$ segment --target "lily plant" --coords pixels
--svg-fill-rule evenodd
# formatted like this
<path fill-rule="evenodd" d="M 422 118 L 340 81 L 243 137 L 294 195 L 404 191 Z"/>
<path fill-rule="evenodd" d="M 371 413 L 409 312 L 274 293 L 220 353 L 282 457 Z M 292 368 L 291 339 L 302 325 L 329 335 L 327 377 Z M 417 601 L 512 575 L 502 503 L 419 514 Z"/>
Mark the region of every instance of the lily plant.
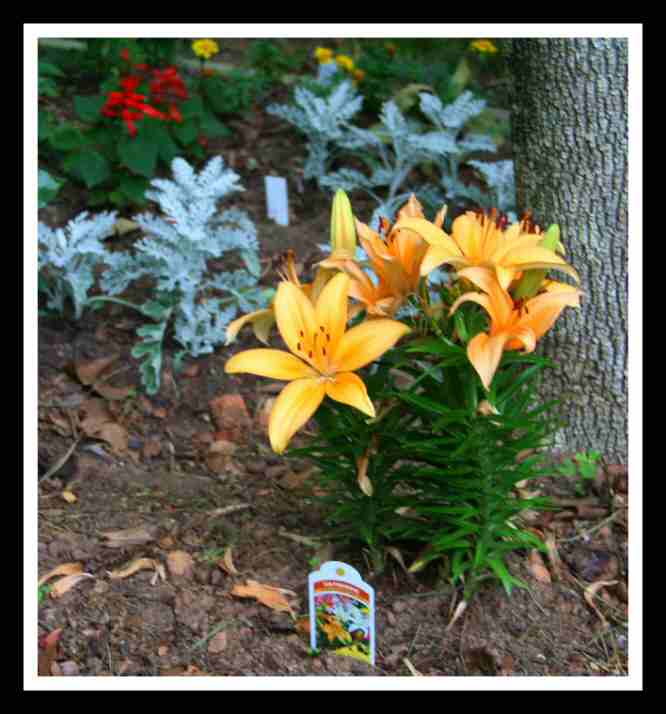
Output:
<path fill-rule="evenodd" d="M 369 550 L 372 569 L 382 569 L 387 552 L 404 561 L 395 543 L 419 544 L 410 569 L 415 573 L 433 560 L 444 559 L 450 580 L 463 586 L 463 602 L 469 602 L 485 578 L 499 578 L 508 593 L 522 582 L 507 569 L 506 556 L 510 551 L 546 547 L 519 519 L 522 512 L 547 506 L 545 500 L 514 493 L 516 483 L 543 475 L 538 456 L 524 458 L 525 451 L 542 451 L 559 424 L 538 401 L 537 376 L 551 364 L 536 353 L 539 342 L 566 307 L 579 307 L 582 289 L 547 277 L 550 270 L 559 270 L 580 283 L 578 272 L 561 257 L 564 251 L 556 224 L 544 232 L 527 216 L 510 226 L 498 212 L 462 214 L 453 221 L 450 235 L 443 229 L 446 206 L 430 222 L 414 196 L 399 210 L 394 223 L 382 219 L 377 232 L 354 216 L 348 197 L 338 190 L 331 215 L 331 256 L 317 265 L 312 282 L 304 282 L 296 270 L 294 256 L 288 254 L 271 308 L 244 316 L 228 327 L 231 341 L 244 324 L 253 324 L 257 338 L 268 344 L 274 322 L 286 349 L 267 347 L 242 351 L 226 361 L 226 373 L 247 373 L 288 382 L 274 401 L 267 432 L 273 451 L 283 454 L 294 436 L 313 416 L 318 427 L 301 448 L 291 448 L 288 454 L 309 458 L 318 468 L 335 537 L 362 541 Z M 447 264 L 452 275 L 446 284 L 429 283 L 431 270 Z M 365 250 L 367 262 L 356 261 L 357 239 Z M 441 303 L 431 304 L 432 291 L 439 292 Z M 406 303 L 416 311 L 398 311 Z"/>

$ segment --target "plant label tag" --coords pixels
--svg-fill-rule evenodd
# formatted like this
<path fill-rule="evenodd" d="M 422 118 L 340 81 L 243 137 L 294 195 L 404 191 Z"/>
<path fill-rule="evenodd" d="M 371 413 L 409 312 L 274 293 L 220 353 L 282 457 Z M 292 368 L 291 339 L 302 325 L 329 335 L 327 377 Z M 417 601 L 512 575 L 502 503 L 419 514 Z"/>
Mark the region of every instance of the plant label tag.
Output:
<path fill-rule="evenodd" d="M 359 573 L 350 565 L 337 561 L 329 561 L 322 564 L 320 569 L 310 574 L 308 579 L 310 626 L 310 644 L 314 651 L 325 649 L 340 655 L 353 657 L 374 666 L 375 662 L 375 598 L 374 589 L 363 581 Z"/>
<path fill-rule="evenodd" d="M 289 222 L 287 187 L 286 179 L 282 177 L 270 176 L 265 176 L 265 184 L 267 204 L 267 216 L 280 225 L 287 226 Z"/>

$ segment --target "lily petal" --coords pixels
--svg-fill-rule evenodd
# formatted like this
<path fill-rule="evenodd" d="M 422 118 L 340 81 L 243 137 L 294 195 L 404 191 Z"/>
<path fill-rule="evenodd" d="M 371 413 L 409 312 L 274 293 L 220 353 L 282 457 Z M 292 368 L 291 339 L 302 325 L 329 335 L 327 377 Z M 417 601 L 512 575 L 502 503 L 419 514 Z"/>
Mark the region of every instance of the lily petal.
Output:
<path fill-rule="evenodd" d="M 338 371 L 347 372 L 352 372 L 372 362 L 393 346 L 399 339 L 410 331 L 409 327 L 397 321 L 389 319 L 378 319 L 365 322 L 352 328 L 343 335 L 333 355 L 332 363 Z"/>
<path fill-rule="evenodd" d="M 448 246 L 432 245 L 428 247 L 420 267 L 420 272 L 421 276 L 425 276 L 434 269 L 446 263 L 453 265 L 464 265 L 469 264 L 468 259 L 462 256 L 457 253 L 453 253 Z"/>
<path fill-rule="evenodd" d="M 346 273 L 338 272 L 323 288 L 316 303 L 315 311 L 317 327 L 322 332 L 317 339 L 321 340 L 326 339 L 328 343 L 327 347 L 332 354 L 345 331 L 348 317 L 348 296 L 351 279 Z"/>
<path fill-rule="evenodd" d="M 497 323 L 503 325 L 509 321 L 513 308 L 513 303 L 510 296 L 497 280 L 494 274 L 486 268 L 476 267 L 471 267 L 458 270 L 458 275 L 469 280 L 487 293 L 492 307 L 488 311 L 491 316 L 493 323 Z M 485 307 L 482 302 L 478 303 Z"/>
<path fill-rule="evenodd" d="M 335 375 L 334 381 L 328 381 L 325 383 L 326 387 L 326 394 L 336 401 L 349 405 L 358 409 L 372 418 L 376 415 L 374 407 L 368 396 L 365 385 L 361 378 L 350 372 L 343 372 Z"/>
<path fill-rule="evenodd" d="M 456 256 L 462 256 L 462 252 L 454 240 L 443 230 L 437 226 L 423 218 L 404 218 L 396 223 L 393 228 L 394 231 L 405 229 L 413 231 L 422 237 L 425 241 L 431 245 L 438 245 L 449 249 L 450 254 Z"/>
<path fill-rule="evenodd" d="M 306 423 L 315 412 L 327 393 L 322 378 L 308 378 L 294 380 L 284 388 L 275 401 L 269 420 L 269 437 L 273 450 L 277 453 L 282 453 L 295 433 Z"/>
<path fill-rule="evenodd" d="M 520 321 L 520 326 L 531 328 L 538 339 L 549 330 L 565 307 L 579 307 L 582 292 L 574 287 L 568 291 L 558 290 L 540 294 L 525 303 L 525 314 Z"/>
<path fill-rule="evenodd" d="M 299 343 L 302 347 L 304 337 L 310 342 L 316 330 L 315 311 L 311 301 L 305 296 L 300 288 L 290 282 L 283 281 L 279 284 L 274 302 L 274 308 L 279 331 L 291 352 L 295 354 L 299 353 Z"/>
<path fill-rule="evenodd" d="M 279 380 L 293 380 L 317 376 L 317 372 L 297 357 L 285 351 L 259 348 L 240 352 L 226 362 L 225 373 L 247 373 Z"/>
<path fill-rule="evenodd" d="M 509 338 L 508 333 L 501 333 L 492 337 L 483 332 L 478 334 L 468 343 L 467 352 L 470 361 L 479 375 L 485 389 L 489 390 L 494 375 L 499 365 L 505 345 Z"/>
<path fill-rule="evenodd" d="M 264 309 L 249 313 L 229 323 L 226 330 L 226 346 L 234 341 L 239 331 L 249 322 L 253 323 L 255 335 L 263 342 L 267 344 L 268 338 L 268 334 L 270 327 L 275 321 L 274 313 L 272 309 Z M 266 328 L 262 327 L 259 334 L 257 334 L 256 322 L 270 321 Z M 260 333 L 263 338 L 259 336 Z"/>

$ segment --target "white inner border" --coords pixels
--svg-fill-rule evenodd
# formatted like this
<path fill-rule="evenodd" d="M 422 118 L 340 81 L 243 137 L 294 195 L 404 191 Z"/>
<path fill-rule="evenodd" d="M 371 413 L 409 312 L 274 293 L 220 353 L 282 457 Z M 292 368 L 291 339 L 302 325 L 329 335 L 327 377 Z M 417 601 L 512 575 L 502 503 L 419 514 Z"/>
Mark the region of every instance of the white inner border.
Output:
<path fill-rule="evenodd" d="M 246 24 L 139 24 L 127 23 L 86 24 L 24 23 L 24 312 L 24 629 L 24 689 L 29 690 L 319 690 L 323 689 L 376 690 L 641 690 L 643 686 L 643 580 L 642 535 L 643 513 L 642 389 L 643 335 L 643 237 L 641 208 L 643 165 L 643 28 L 641 24 L 595 24 L 572 23 L 516 24 L 509 23 L 411 24 L 403 23 L 390 24 Z M 34 587 L 37 580 L 37 373 L 37 193 L 37 38 L 116 37 L 305 37 L 309 38 L 352 37 L 455 37 L 482 38 L 519 37 L 627 37 L 629 41 L 629 362 L 629 459 L 630 464 L 629 559 L 631 564 L 630 593 L 629 675 L 625 677 L 286 677 L 37 677 L 37 600 Z"/>

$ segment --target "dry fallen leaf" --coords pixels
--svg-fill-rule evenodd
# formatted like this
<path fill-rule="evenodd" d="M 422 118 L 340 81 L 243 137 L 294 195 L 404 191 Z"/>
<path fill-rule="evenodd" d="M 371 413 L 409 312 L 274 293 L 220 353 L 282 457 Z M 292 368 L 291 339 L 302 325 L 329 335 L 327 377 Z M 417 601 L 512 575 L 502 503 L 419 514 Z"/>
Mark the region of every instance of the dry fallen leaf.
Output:
<path fill-rule="evenodd" d="M 545 583 L 551 583 L 551 576 L 549 571 L 546 567 L 538 550 L 534 549 L 530 553 L 528 559 L 528 568 L 533 577 L 540 582 Z"/>
<path fill-rule="evenodd" d="M 76 503 L 78 499 L 76 495 L 72 492 L 68 490 L 64 490 L 61 495 L 63 499 L 67 502 L 71 504 Z"/>
<path fill-rule="evenodd" d="M 403 661 L 406 666 L 412 675 L 413 676 L 423 676 L 413 665 L 408 658 L 403 658 Z"/>
<path fill-rule="evenodd" d="M 112 531 L 102 532 L 101 535 L 108 540 L 103 544 L 108 547 L 125 547 L 135 545 L 139 545 L 154 541 L 157 537 L 159 530 L 157 526 L 149 525 L 143 525 L 137 527 L 125 529 L 118 531 Z"/>
<path fill-rule="evenodd" d="M 608 622 L 604 616 L 594 603 L 594 598 L 599 590 L 605 587 L 609 587 L 613 585 L 617 584 L 617 580 L 604 581 L 600 580 L 589 585 L 584 592 L 584 597 L 588 605 L 593 609 L 600 619 L 604 629 L 608 627 Z"/>
<path fill-rule="evenodd" d="M 217 565 L 226 572 L 231 575 L 238 575 L 240 574 L 235 567 L 232 558 L 232 546 L 228 546 L 225 551 L 223 558 L 217 561 Z"/>
<path fill-rule="evenodd" d="M 108 357 L 104 357 L 75 364 L 75 369 L 76 375 L 81 383 L 86 386 L 91 385 L 96 382 L 102 373 L 119 358 L 119 353 Z"/>
<path fill-rule="evenodd" d="M 108 400 L 120 400 L 125 399 L 131 395 L 136 391 L 136 387 L 133 385 L 118 387 L 111 385 L 103 381 L 98 381 L 91 386 L 93 390 Z"/>
<path fill-rule="evenodd" d="M 227 637 L 226 632 L 220 631 L 209 641 L 208 648 L 208 654 L 218 654 L 225 650 L 227 643 Z"/>
<path fill-rule="evenodd" d="M 286 593 L 296 598 L 296 594 L 292 591 L 265 585 L 252 580 L 247 580 L 245 585 L 235 585 L 231 594 L 242 598 L 253 598 L 257 600 L 261 603 L 274 610 L 288 612 L 293 615 L 292 609 L 285 595 Z"/>
<path fill-rule="evenodd" d="M 545 544 L 548 550 L 548 555 L 554 579 L 557 580 L 562 580 L 564 572 L 564 566 L 558 552 L 556 544 L 556 538 L 554 533 L 548 532 L 545 538 Z"/>
<path fill-rule="evenodd" d="M 289 471 L 280 479 L 279 484 L 281 487 L 293 490 L 302 488 L 305 484 L 312 476 L 315 470 L 315 467 L 309 467 L 300 472 L 295 472 Z"/>
<path fill-rule="evenodd" d="M 163 566 L 156 560 L 148 558 L 139 558 L 132 561 L 123 568 L 109 572 L 108 574 L 111 579 L 123 579 L 132 575 L 141 570 L 153 570 L 159 573 L 161 567 L 163 572 Z M 161 576 L 164 581 L 166 576 Z"/>
<path fill-rule="evenodd" d="M 194 562 L 190 554 L 181 550 L 176 550 L 169 553 L 167 557 L 167 567 L 171 575 L 191 578 L 193 574 L 193 570 Z"/>
<path fill-rule="evenodd" d="M 71 562 L 73 563 L 65 563 L 58 566 L 50 571 L 39 579 L 38 583 L 38 587 L 40 587 L 53 577 L 71 575 L 81 573 L 83 569 L 81 563 Z"/>
<path fill-rule="evenodd" d="M 39 646 L 40 650 L 38 654 L 38 676 L 52 676 L 52 666 L 55 662 L 55 658 L 57 653 L 58 642 L 62 633 L 62 627 L 51 632 L 40 640 Z"/>
<path fill-rule="evenodd" d="M 120 217 L 122 218 L 118 218 L 113 227 L 116 234 L 120 236 L 132 231 L 139 230 L 140 228 L 139 224 L 135 223 L 135 222 L 125 218 Z"/>
<path fill-rule="evenodd" d="M 403 557 L 398 548 L 394 547 L 387 547 L 386 552 L 394 558 L 400 565 L 405 573 L 408 573 Z"/>
<path fill-rule="evenodd" d="M 467 606 L 467 602 L 463 599 L 457 606 L 451 619 L 445 630 L 447 634 L 451 629 L 455 623 L 462 615 L 466 610 Z"/>
<path fill-rule="evenodd" d="M 95 578 L 92 574 L 83 572 L 65 576 L 52 585 L 49 593 L 50 597 L 56 599 L 63 596 L 65 594 L 73 587 L 83 580 L 89 578 Z"/>

